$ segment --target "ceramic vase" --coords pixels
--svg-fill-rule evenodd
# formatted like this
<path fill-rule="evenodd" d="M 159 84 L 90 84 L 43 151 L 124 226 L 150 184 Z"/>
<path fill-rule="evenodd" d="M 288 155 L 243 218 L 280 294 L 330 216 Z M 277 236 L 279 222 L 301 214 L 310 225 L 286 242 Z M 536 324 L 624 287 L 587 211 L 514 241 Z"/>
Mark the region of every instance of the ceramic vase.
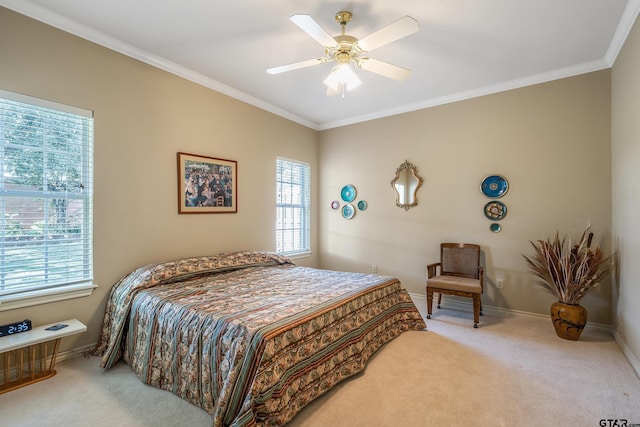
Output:
<path fill-rule="evenodd" d="M 580 305 L 567 304 L 560 302 L 556 302 L 551 305 L 550 313 L 552 321 L 557 334 L 561 338 L 574 341 L 578 340 L 586 324 L 587 318 L 587 312 L 585 308 Z"/>

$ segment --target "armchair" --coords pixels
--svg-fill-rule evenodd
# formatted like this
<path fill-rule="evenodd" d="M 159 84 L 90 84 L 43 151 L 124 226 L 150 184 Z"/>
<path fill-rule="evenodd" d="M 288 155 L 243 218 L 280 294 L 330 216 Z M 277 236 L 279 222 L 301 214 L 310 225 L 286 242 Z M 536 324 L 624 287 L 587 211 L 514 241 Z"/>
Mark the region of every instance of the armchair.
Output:
<path fill-rule="evenodd" d="M 473 327 L 478 328 L 479 317 L 482 313 L 481 295 L 483 291 L 483 270 L 480 264 L 480 246 L 475 244 L 459 243 L 442 243 L 440 250 L 440 262 L 434 263 L 427 266 L 426 292 L 427 296 L 427 318 L 431 319 L 434 292 L 438 293 L 437 307 L 440 308 L 443 294 L 469 297 L 473 299 L 474 321 Z"/>

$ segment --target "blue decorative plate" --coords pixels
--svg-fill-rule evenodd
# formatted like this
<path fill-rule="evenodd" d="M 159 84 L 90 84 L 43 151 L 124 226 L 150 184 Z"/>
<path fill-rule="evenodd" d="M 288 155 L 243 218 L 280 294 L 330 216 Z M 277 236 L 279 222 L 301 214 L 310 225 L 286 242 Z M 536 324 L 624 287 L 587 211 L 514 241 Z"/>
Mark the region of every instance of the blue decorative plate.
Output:
<path fill-rule="evenodd" d="M 366 210 L 368 205 L 366 201 L 362 200 L 357 203 L 358 210 L 362 211 Z"/>
<path fill-rule="evenodd" d="M 355 213 L 355 209 L 352 204 L 347 204 L 343 206 L 342 211 L 342 216 L 347 219 L 350 219 L 354 217 Z"/>
<path fill-rule="evenodd" d="M 491 175 L 484 178 L 481 184 L 481 190 L 484 195 L 490 198 L 499 198 L 503 196 L 507 193 L 508 189 L 508 184 L 507 180 L 503 177 L 499 175 Z"/>
<path fill-rule="evenodd" d="M 356 197 L 357 192 L 356 191 L 355 187 L 352 185 L 346 185 L 342 188 L 341 193 L 342 200 L 343 200 L 348 203 L 352 202 Z"/>
<path fill-rule="evenodd" d="M 484 208 L 484 213 L 487 218 L 491 220 L 499 221 L 506 216 L 507 212 L 506 206 L 502 203 L 498 201 L 494 201 L 486 204 Z"/>
<path fill-rule="evenodd" d="M 497 233 L 501 231 L 501 225 L 497 223 L 492 223 L 490 226 L 490 230 L 495 233 Z"/>

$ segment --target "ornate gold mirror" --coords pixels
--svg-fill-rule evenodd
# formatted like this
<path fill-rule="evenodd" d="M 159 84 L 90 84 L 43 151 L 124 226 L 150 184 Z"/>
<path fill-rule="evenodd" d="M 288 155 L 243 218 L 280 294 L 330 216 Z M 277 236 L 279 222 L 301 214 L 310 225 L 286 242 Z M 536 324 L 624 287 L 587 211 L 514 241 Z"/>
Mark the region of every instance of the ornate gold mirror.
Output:
<path fill-rule="evenodd" d="M 396 192 L 396 205 L 406 210 L 417 205 L 418 204 L 417 195 L 417 191 L 423 183 L 423 178 L 418 175 L 416 166 L 408 161 L 406 161 L 397 168 L 395 178 L 391 181 L 391 185 Z"/>

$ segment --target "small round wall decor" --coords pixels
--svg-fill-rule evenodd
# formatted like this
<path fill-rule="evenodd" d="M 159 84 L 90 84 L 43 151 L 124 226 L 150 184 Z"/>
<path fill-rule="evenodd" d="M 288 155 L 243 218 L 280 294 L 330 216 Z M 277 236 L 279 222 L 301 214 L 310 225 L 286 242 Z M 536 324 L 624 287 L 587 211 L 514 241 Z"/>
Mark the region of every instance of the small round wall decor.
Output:
<path fill-rule="evenodd" d="M 353 205 L 351 204 L 345 204 L 342 209 L 342 216 L 346 219 L 351 219 L 354 217 L 355 213 L 355 209 Z"/>
<path fill-rule="evenodd" d="M 498 221 L 504 218 L 507 214 L 507 210 L 506 206 L 502 203 L 498 201 L 493 201 L 495 202 L 490 202 L 485 205 L 484 209 L 484 213 L 487 218 L 491 220 Z"/>
<path fill-rule="evenodd" d="M 356 188 L 352 185 L 346 185 L 341 189 L 341 194 L 342 200 L 348 203 L 352 202 L 356 197 L 357 193 Z"/>
<path fill-rule="evenodd" d="M 508 184 L 507 180 L 503 177 L 499 175 L 492 175 L 484 178 L 481 184 L 481 190 L 484 195 L 489 198 L 493 198 L 497 199 L 503 196 L 507 193 L 508 189 Z"/>

